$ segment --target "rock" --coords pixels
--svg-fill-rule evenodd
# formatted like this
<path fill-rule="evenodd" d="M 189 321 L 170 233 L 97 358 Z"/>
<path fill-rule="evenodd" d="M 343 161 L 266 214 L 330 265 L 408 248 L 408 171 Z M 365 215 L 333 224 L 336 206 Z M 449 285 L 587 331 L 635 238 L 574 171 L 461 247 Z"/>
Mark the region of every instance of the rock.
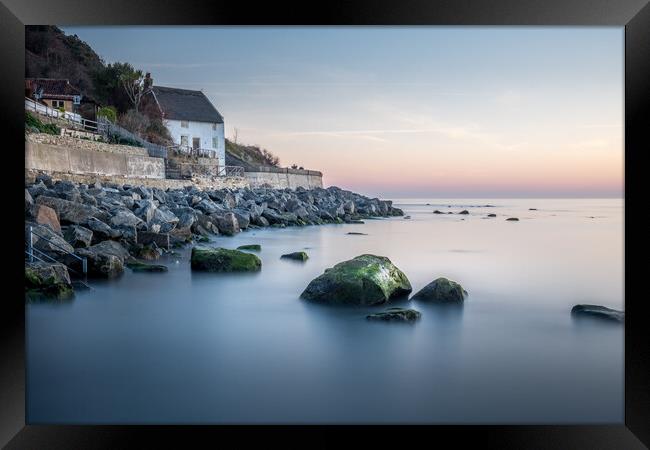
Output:
<path fill-rule="evenodd" d="M 249 227 L 250 221 L 250 214 L 248 211 L 241 209 L 234 209 L 232 212 L 235 216 L 240 229 L 245 229 Z"/>
<path fill-rule="evenodd" d="M 468 295 L 461 285 L 444 277 L 440 277 L 427 285 L 411 297 L 412 300 L 416 300 L 436 302 L 452 302 L 454 303 L 463 302 L 464 298 Z"/>
<path fill-rule="evenodd" d="M 139 207 L 135 210 L 135 214 L 148 224 L 153 220 L 154 214 L 157 208 L 155 204 L 154 204 L 152 200 L 140 200 L 135 202 Z"/>
<path fill-rule="evenodd" d="M 511 218 L 507 218 L 506 221 L 519 221 L 519 219 L 515 217 L 509 217 Z"/>
<path fill-rule="evenodd" d="M 58 233 L 61 233 L 61 226 L 55 210 L 45 205 L 41 204 L 36 204 L 38 205 L 34 205 L 32 215 L 36 223 L 43 225 L 49 226 L 52 230 Z"/>
<path fill-rule="evenodd" d="M 412 309 L 408 309 L 393 307 L 385 310 L 385 311 L 373 314 L 367 315 L 366 319 L 370 320 L 383 321 L 414 322 L 421 317 L 421 312 Z"/>
<path fill-rule="evenodd" d="M 88 263 L 88 275 L 92 277 L 110 278 L 114 278 L 122 274 L 124 270 L 124 260 L 129 257 L 128 252 L 118 243 L 114 241 L 105 241 L 87 248 L 77 249 L 77 255 L 86 258 Z M 81 272 L 79 262 L 69 261 L 73 264 L 77 266 L 77 270 Z"/>
<path fill-rule="evenodd" d="M 25 265 L 25 295 L 28 300 L 35 300 L 41 297 L 60 299 L 68 299 L 74 295 L 72 284 L 68 271 L 65 265 L 58 263 L 51 264 L 49 263 L 38 262 Z"/>
<path fill-rule="evenodd" d="M 444 213 L 438 210 L 433 211 L 434 214 L 444 214 Z"/>
<path fill-rule="evenodd" d="M 168 270 L 167 266 L 163 265 L 155 264 L 148 264 L 140 262 L 134 261 L 136 262 L 130 262 L 125 265 L 129 268 L 134 272 L 167 272 Z"/>
<path fill-rule="evenodd" d="M 468 210 L 464 210 L 458 213 L 459 214 L 464 215 L 468 215 L 469 213 L 469 211 Z"/>
<path fill-rule="evenodd" d="M 93 233 L 92 238 L 92 243 L 96 244 L 102 241 L 119 238 L 122 234 L 118 231 L 113 229 L 105 223 L 98 219 L 91 217 L 83 224 L 86 228 L 90 229 Z"/>
<path fill-rule="evenodd" d="M 405 216 L 404 215 L 404 219 L 411 219 L 411 216 L 409 215 Z"/>
<path fill-rule="evenodd" d="M 261 227 L 266 227 L 270 226 L 270 224 L 268 220 L 264 217 L 262 216 L 260 216 L 253 220 L 253 222 L 254 224 Z"/>
<path fill-rule="evenodd" d="M 488 217 L 492 217 L 490 218 L 494 217 L 497 217 L 497 215 L 493 213 L 491 213 L 486 216 Z"/>
<path fill-rule="evenodd" d="M 237 218 L 234 214 L 229 212 L 224 214 L 212 214 L 209 216 L 216 225 L 220 233 L 231 236 L 241 231 L 239 225 Z"/>
<path fill-rule="evenodd" d="M 529 208 L 530 211 L 535 211 L 538 209 L 536 208 Z"/>
<path fill-rule="evenodd" d="M 25 189 L 25 212 L 31 211 L 33 206 L 34 206 L 34 201 L 31 195 L 27 189 Z"/>
<path fill-rule="evenodd" d="M 624 312 L 597 305 L 581 304 L 574 306 L 571 311 L 571 314 L 578 317 L 592 317 L 605 320 L 623 323 L 625 318 Z"/>
<path fill-rule="evenodd" d="M 261 250 L 261 245 L 257 244 L 249 244 L 245 245 L 242 245 L 236 248 L 239 250 L 262 251 Z"/>
<path fill-rule="evenodd" d="M 373 305 L 388 302 L 390 299 L 410 293 L 412 289 L 411 284 L 405 274 L 392 264 L 390 260 L 386 257 L 364 254 L 350 260 L 342 262 L 326 270 L 322 275 L 311 281 L 301 295 L 301 297 L 308 300 L 333 304 Z"/>
<path fill-rule="evenodd" d="M 155 243 L 157 247 L 169 250 L 170 246 L 170 235 L 167 233 L 155 233 L 146 231 L 142 231 L 137 233 L 137 243 L 140 244 L 146 245 Z"/>
<path fill-rule="evenodd" d="M 74 248 L 67 241 L 48 226 L 30 223 L 25 223 L 25 242 L 29 242 L 29 227 L 32 226 L 32 244 L 35 249 L 45 253 L 51 257 L 56 258 L 67 255 L 74 252 Z M 42 258 L 43 256 L 38 253 L 38 251 L 33 252 L 37 257 Z"/>
<path fill-rule="evenodd" d="M 222 248 L 210 249 L 202 249 L 194 247 L 191 254 L 191 266 L 192 270 L 206 271 L 211 272 L 229 272 L 252 271 L 259 271 L 261 268 L 261 261 L 256 255 L 235 250 L 231 250 Z"/>
<path fill-rule="evenodd" d="M 71 244 L 74 248 L 87 247 L 91 246 L 93 232 L 85 227 L 73 225 L 67 228 L 64 233 L 64 237 L 67 242 Z"/>
<path fill-rule="evenodd" d="M 41 195 L 36 199 L 36 204 L 48 206 L 57 212 L 59 219 L 62 224 L 83 224 L 92 218 L 96 218 L 100 220 L 105 220 L 108 218 L 108 214 L 101 210 L 95 207 L 58 198 Z"/>
<path fill-rule="evenodd" d="M 345 234 L 349 235 L 367 235 L 366 233 L 358 232 L 349 232 Z"/>
<path fill-rule="evenodd" d="M 158 260 L 161 255 L 161 250 L 154 244 L 152 245 L 147 245 L 143 246 L 137 250 L 136 255 L 139 258 L 147 260 Z"/>
<path fill-rule="evenodd" d="M 305 261 L 309 258 L 308 257 L 307 253 L 303 251 L 298 251 L 300 252 L 294 252 L 286 254 L 281 255 L 281 258 L 289 259 L 294 260 L 301 261 Z"/>
<path fill-rule="evenodd" d="M 137 226 L 144 222 L 130 211 L 124 210 L 119 210 L 109 221 L 110 227 L 117 228 L 124 225 L 129 226 Z"/>

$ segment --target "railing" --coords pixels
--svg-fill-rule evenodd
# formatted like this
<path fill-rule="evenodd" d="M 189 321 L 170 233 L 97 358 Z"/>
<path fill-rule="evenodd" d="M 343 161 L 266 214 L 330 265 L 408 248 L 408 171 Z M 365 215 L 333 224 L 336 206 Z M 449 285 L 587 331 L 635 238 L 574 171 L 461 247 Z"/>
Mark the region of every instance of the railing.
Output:
<path fill-rule="evenodd" d="M 236 177 L 244 177 L 244 168 L 241 166 L 218 166 L 217 176 Z"/>
<path fill-rule="evenodd" d="M 61 111 L 36 102 L 33 100 L 25 97 L 25 109 L 29 111 L 33 111 L 46 116 L 50 117 L 59 118 L 75 122 L 81 125 L 83 118 L 78 114 L 66 111 L 63 112 Z"/>
<path fill-rule="evenodd" d="M 46 258 L 51 262 L 59 263 L 59 261 L 42 251 L 34 247 L 34 241 L 33 237 L 36 236 L 61 250 L 65 253 L 80 261 L 82 266 L 82 272 L 85 279 L 87 276 L 87 258 L 83 257 L 83 258 L 69 251 L 47 238 L 33 231 L 33 226 L 29 225 L 29 233 L 27 245 L 27 249 L 25 252 L 29 259 L 29 263 L 33 263 L 35 258 L 36 259 L 42 262 L 46 262 L 41 257 Z M 68 269 L 76 273 L 80 273 L 78 271 L 64 264 Z M 35 252 L 39 254 L 40 257 L 35 254 Z"/>
<path fill-rule="evenodd" d="M 196 148 L 186 145 L 179 144 L 166 147 L 175 154 L 180 155 L 194 156 L 212 158 L 217 158 L 217 151 L 213 149 L 200 148 Z"/>

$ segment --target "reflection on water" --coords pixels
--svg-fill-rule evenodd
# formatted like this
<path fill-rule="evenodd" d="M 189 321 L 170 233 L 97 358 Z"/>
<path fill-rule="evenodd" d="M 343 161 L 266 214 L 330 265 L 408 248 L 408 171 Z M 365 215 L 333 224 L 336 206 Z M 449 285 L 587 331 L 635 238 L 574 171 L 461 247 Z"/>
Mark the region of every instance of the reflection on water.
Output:
<path fill-rule="evenodd" d="M 160 262 L 169 266 L 167 274 L 127 273 L 117 281 L 97 281 L 67 304 L 27 304 L 27 403 L 29 423 L 556 423 L 620 423 L 623 419 L 623 325 L 596 320 L 577 320 L 570 315 L 571 306 L 585 301 L 623 310 L 623 243 L 622 200 L 411 200 L 395 201 L 412 219 L 367 220 L 365 224 L 254 230 L 231 238 L 219 237 L 211 244 L 231 248 L 250 243 L 261 243 L 262 271 L 250 274 L 191 273 L 188 248 Z M 436 305 L 399 299 L 392 305 L 417 309 L 423 316 L 413 324 L 370 322 L 364 317 L 386 306 L 342 308 L 304 302 L 298 298 L 310 280 L 338 262 L 365 253 L 387 256 L 408 275 L 415 292 L 440 275 L 460 282 L 470 294 L 464 305 Z M 462 222 L 457 215 L 432 215 L 434 209 L 449 205 L 453 211 L 470 210 Z M 309 259 L 303 263 L 279 258 L 282 254 L 306 249 Z M 349 231 L 365 232 L 368 236 L 348 236 Z M 510 216 L 519 217 L 521 222 L 505 222 Z M 489 213 L 498 217 L 480 221 Z"/>

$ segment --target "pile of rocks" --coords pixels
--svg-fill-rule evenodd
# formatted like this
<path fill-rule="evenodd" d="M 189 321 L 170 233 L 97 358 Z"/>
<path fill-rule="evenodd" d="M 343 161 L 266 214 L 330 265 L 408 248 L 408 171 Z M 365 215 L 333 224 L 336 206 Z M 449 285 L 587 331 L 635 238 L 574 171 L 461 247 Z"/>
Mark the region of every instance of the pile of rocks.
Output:
<path fill-rule="evenodd" d="M 188 186 L 182 189 L 166 190 L 126 184 L 80 184 L 69 181 L 54 181 L 46 175 L 39 175 L 34 182 L 27 185 L 25 191 L 25 225 L 48 240 L 35 238 L 34 246 L 58 260 L 73 265 L 79 262 L 67 252 L 88 258 L 89 274 L 108 278 L 121 274 L 124 266 L 135 258 L 152 260 L 172 247 L 204 239 L 211 235 L 232 235 L 249 228 L 317 225 L 331 223 L 353 223 L 364 218 L 404 215 L 401 210 L 392 206 L 392 202 L 367 197 L 335 187 L 308 190 L 303 188 L 291 189 L 250 188 L 211 190 Z"/>

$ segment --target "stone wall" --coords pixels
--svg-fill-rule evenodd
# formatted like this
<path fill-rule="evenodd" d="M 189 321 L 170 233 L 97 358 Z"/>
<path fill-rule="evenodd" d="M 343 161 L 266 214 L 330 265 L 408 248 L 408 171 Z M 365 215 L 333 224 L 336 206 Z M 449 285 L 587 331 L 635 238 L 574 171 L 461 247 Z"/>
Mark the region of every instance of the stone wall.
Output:
<path fill-rule="evenodd" d="M 79 145 L 73 147 L 36 142 L 28 140 L 25 144 L 25 168 L 29 169 L 63 173 L 84 174 L 161 179 L 165 178 L 165 168 L 164 159 L 148 157 L 145 149 L 135 147 L 121 146 L 71 138 Z M 96 145 L 102 146 L 102 150 L 92 149 L 86 147 Z M 108 147 L 129 147 L 115 150 L 108 149 Z M 131 153 L 129 149 L 135 149 Z"/>
<path fill-rule="evenodd" d="M 279 189 L 286 188 L 294 189 L 298 187 L 302 187 L 308 189 L 319 187 L 323 187 L 322 177 L 322 173 L 318 171 L 295 169 L 268 167 L 259 167 L 255 172 L 245 172 L 245 176 L 252 187 L 268 186 Z"/>
<path fill-rule="evenodd" d="M 87 174 L 76 174 L 57 172 L 46 172 L 54 181 L 61 180 L 66 180 L 78 183 L 92 184 L 98 181 L 105 183 L 140 185 L 165 189 L 179 189 L 188 186 L 195 186 L 201 189 L 206 189 L 241 188 L 249 186 L 248 181 L 240 177 L 222 177 L 211 179 L 196 178 L 192 180 L 158 179 L 148 178 L 139 178 L 120 176 L 114 176 Z M 33 183 L 37 174 L 44 172 L 42 171 L 26 169 L 25 178 L 26 182 Z"/>
<path fill-rule="evenodd" d="M 124 145 L 118 145 L 86 139 L 81 139 L 66 135 L 60 136 L 43 133 L 27 133 L 26 138 L 27 142 L 33 143 L 55 145 L 69 148 L 121 154 L 140 156 L 148 156 L 147 148 Z"/>

